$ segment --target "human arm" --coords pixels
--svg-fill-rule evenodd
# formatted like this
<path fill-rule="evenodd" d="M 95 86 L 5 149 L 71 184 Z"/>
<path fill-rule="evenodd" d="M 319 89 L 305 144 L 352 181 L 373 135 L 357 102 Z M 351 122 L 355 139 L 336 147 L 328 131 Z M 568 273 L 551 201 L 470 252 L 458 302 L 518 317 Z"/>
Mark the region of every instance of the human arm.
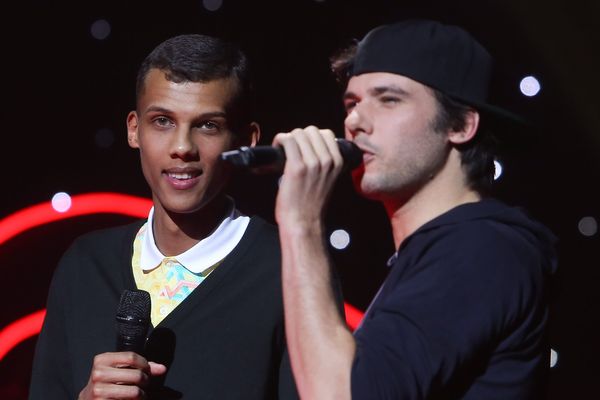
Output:
<path fill-rule="evenodd" d="M 109 278 L 110 274 L 103 273 L 118 264 L 118 258 L 112 256 L 118 252 L 104 252 L 104 246 L 96 246 L 103 257 L 98 257 L 92 244 L 102 243 L 102 238 L 78 238 L 64 254 L 55 271 L 50 285 L 43 327 L 37 339 L 29 393 L 29 400 L 74 399 L 88 382 L 94 356 L 111 350 L 115 344 L 115 313 L 118 291 L 111 290 L 118 282 Z M 111 235 L 117 243 L 122 243 L 122 237 Z M 104 257 L 109 253 L 112 257 Z"/>
<path fill-rule="evenodd" d="M 312 126 L 302 130 L 296 130 L 289 134 L 280 134 L 275 137 L 274 144 L 284 146 L 287 160 L 276 203 L 276 218 L 279 226 L 282 255 L 282 276 L 285 312 L 286 333 L 292 368 L 301 398 L 350 398 L 350 372 L 355 350 L 354 340 L 339 311 L 332 288 L 330 265 L 324 242 L 323 221 L 323 212 L 333 186 L 341 170 L 343 162 L 331 131 L 322 131 Z"/>
<path fill-rule="evenodd" d="M 46 308 L 46 313 L 41 331 L 37 339 L 35 352 L 33 361 L 31 378 L 28 396 L 29 400 L 57 399 L 73 398 L 75 394 L 70 373 L 72 366 L 67 355 L 67 342 L 65 310 L 63 306 L 68 299 L 66 294 L 64 278 L 66 274 L 64 270 L 64 265 L 59 265 L 51 282 Z"/>

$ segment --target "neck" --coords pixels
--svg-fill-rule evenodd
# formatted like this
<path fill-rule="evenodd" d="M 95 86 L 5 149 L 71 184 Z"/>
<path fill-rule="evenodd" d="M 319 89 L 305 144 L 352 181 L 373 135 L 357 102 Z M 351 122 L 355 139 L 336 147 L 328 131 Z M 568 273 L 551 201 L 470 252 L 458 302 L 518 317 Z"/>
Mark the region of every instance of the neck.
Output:
<path fill-rule="evenodd" d="M 424 224 L 452 209 L 462 204 L 480 201 L 482 197 L 479 193 L 468 187 L 459 159 L 455 159 L 443 168 L 425 184 L 409 196 L 402 200 L 392 199 L 386 199 L 383 203 L 388 215 L 392 229 L 396 250 L 405 239 Z M 458 157 L 457 153 L 450 157 Z"/>
<path fill-rule="evenodd" d="M 209 236 L 219 225 L 224 219 L 229 211 L 230 203 L 223 194 L 217 198 L 213 199 L 211 203 L 194 212 L 184 214 L 171 212 L 163 208 L 155 202 L 153 222 L 153 232 L 156 245 L 163 255 L 168 256 L 176 256 L 186 251 L 203 239 Z"/>

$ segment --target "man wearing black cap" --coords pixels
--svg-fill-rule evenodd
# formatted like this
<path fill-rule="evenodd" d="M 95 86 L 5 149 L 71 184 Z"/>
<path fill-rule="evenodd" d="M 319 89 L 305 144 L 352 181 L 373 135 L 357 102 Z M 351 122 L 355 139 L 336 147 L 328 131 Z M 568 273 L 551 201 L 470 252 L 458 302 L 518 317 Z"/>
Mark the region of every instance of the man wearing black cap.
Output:
<path fill-rule="evenodd" d="M 397 251 L 390 260 L 390 273 L 373 300 L 359 328 L 352 334 L 346 327 L 335 306 L 329 282 L 330 266 L 323 239 L 323 211 L 332 187 L 343 165 L 332 131 L 311 127 L 277 135 L 273 143 L 284 147 L 287 159 L 275 207 L 281 242 L 286 330 L 294 374 L 302 399 L 531 399 L 540 396 L 549 353 L 545 340 L 547 313 L 545 281 L 555 268 L 554 236 L 543 226 L 521 211 L 489 197 L 494 171 L 494 140 L 482 123 L 492 120 L 514 118 L 510 113 L 486 103 L 492 61 L 486 50 L 463 29 L 426 20 L 411 20 L 377 28 L 333 64 L 336 70 L 346 76 L 347 84 L 343 98 L 346 110 L 345 135 L 363 150 L 363 164 L 353 172 L 354 185 L 362 195 L 382 202 L 388 214 Z"/>

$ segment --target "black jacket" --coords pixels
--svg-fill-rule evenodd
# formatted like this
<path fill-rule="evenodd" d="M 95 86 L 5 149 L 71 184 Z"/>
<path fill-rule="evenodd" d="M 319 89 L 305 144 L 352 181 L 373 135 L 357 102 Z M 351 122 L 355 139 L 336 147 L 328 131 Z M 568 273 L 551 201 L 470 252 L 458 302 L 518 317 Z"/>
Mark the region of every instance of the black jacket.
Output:
<path fill-rule="evenodd" d="M 297 398 L 286 351 L 282 302 L 279 240 L 276 229 L 261 219 L 253 217 L 240 243 L 198 287 L 149 334 L 147 359 L 169 364 L 164 382 L 153 382 L 159 393 L 155 398 L 217 399 L 256 399 Z M 92 232 L 77 239 L 63 257 L 52 280 L 47 307 L 47 315 L 37 344 L 30 389 L 30 399 L 74 399 L 88 381 L 93 359 L 96 354 L 115 350 L 115 314 L 120 296 L 124 289 L 135 289 L 131 263 L 133 240 L 143 221 L 131 225 Z"/>

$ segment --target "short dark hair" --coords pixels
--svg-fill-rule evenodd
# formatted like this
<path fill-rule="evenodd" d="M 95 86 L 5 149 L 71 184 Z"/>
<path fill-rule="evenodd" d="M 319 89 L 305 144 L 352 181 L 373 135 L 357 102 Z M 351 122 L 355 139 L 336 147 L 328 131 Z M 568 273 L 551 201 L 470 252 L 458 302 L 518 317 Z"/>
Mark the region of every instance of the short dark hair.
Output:
<path fill-rule="evenodd" d="M 491 192 L 495 169 L 494 163 L 497 141 L 494 135 L 487 125 L 485 116 L 480 114 L 480 123 L 477 131 L 473 139 L 457 147 L 461 157 L 461 163 L 466 173 L 469 186 L 481 194 L 486 195 Z M 438 105 L 436 116 L 432 122 L 432 128 L 437 132 L 446 132 L 451 129 L 456 130 L 464 129 L 466 114 L 474 108 L 466 105 L 435 89 L 430 87 Z M 345 87 L 348 82 L 359 42 L 355 41 L 341 50 L 330 58 L 331 69 L 339 83 Z"/>
<path fill-rule="evenodd" d="M 252 115 L 250 95 L 252 90 L 247 57 L 237 45 L 221 38 L 197 34 L 186 34 L 173 37 L 162 42 L 144 59 L 138 71 L 136 85 L 136 95 L 138 99 L 144 87 L 146 77 L 151 69 L 158 69 L 166 73 L 166 79 L 176 83 L 187 82 L 207 82 L 218 79 L 234 77 L 238 80 L 238 92 L 232 106 L 239 115 L 241 122 L 249 121 Z"/>
<path fill-rule="evenodd" d="M 465 143 L 456 146 L 461 158 L 461 163 L 466 173 L 469 186 L 481 194 L 486 195 L 491 192 L 495 170 L 494 162 L 497 143 L 496 137 L 487 125 L 485 115 L 480 115 L 479 127 L 474 137 Z M 432 124 L 433 129 L 437 132 L 457 131 L 462 130 L 465 126 L 467 113 L 472 112 L 474 108 L 456 100 L 438 90 L 432 89 L 437 105 L 437 112 Z"/>
<path fill-rule="evenodd" d="M 354 63 L 354 58 L 357 52 L 359 43 L 358 40 L 354 40 L 349 44 L 342 48 L 331 57 L 330 58 L 330 68 L 339 84 L 343 86 L 346 86 L 350 77 L 350 72 Z"/>

